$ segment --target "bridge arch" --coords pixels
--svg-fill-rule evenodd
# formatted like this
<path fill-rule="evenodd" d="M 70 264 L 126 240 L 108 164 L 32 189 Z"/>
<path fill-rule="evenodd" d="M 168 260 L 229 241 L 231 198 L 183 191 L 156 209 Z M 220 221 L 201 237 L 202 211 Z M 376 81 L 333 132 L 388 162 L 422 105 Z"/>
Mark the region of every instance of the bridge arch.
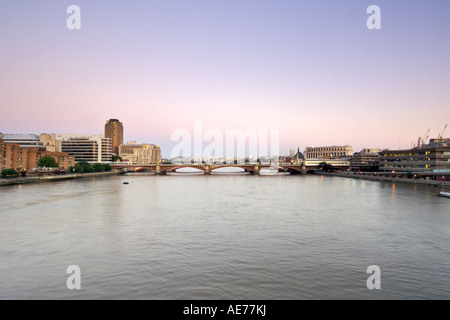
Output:
<path fill-rule="evenodd" d="M 281 165 L 280 168 L 282 169 L 286 169 L 289 173 L 300 174 L 302 173 L 302 168 L 297 166 L 283 165 Z"/>
<path fill-rule="evenodd" d="M 223 165 L 223 166 L 216 167 L 212 167 L 211 169 L 211 173 L 215 173 L 218 174 L 222 173 L 226 174 L 231 173 L 242 173 L 248 171 L 244 168 L 243 168 L 235 166 L 227 166 Z M 225 170 L 228 169 L 230 170 Z M 235 170 L 232 170 L 233 169 Z"/>
<path fill-rule="evenodd" d="M 205 172 L 205 168 L 203 165 L 199 165 L 188 164 L 184 165 L 175 165 L 173 166 L 161 167 L 160 173 L 176 172 L 176 170 L 181 169 L 195 169 L 200 171 Z"/>

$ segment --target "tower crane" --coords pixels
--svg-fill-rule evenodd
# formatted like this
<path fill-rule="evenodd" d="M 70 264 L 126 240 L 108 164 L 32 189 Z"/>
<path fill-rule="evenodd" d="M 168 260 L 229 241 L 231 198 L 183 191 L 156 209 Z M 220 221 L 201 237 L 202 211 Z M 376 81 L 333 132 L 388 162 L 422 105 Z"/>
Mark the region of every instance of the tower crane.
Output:
<path fill-rule="evenodd" d="M 438 135 L 438 139 L 441 140 L 442 140 L 445 132 L 448 125 L 449 124 L 446 124 L 441 134 Z"/>
<path fill-rule="evenodd" d="M 428 129 L 428 130 L 424 136 L 426 138 L 423 138 L 419 136 L 418 141 L 418 147 L 420 148 L 424 145 L 426 140 L 428 139 L 428 135 L 430 131 L 430 129 Z"/>

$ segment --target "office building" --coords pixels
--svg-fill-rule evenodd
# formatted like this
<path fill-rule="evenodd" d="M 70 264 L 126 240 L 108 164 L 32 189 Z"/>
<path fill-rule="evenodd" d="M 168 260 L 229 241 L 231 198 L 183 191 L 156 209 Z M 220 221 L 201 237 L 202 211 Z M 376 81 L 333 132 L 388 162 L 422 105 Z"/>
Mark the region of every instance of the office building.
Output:
<path fill-rule="evenodd" d="M 365 148 L 367 149 L 364 149 L 359 152 L 355 153 L 350 161 L 350 169 L 354 171 L 357 171 L 362 169 L 366 169 L 378 167 L 380 157 L 379 152 L 381 152 L 381 149 L 371 149 Z"/>
<path fill-rule="evenodd" d="M 352 158 L 353 154 L 353 150 L 352 146 L 347 145 L 345 146 L 341 146 L 319 147 L 307 147 L 304 152 L 304 158 L 307 160 L 320 160 L 343 159 L 348 159 Z"/>
<path fill-rule="evenodd" d="M 112 139 L 106 138 L 102 135 L 87 135 L 67 134 L 63 134 L 57 135 L 57 139 L 61 141 L 61 147 L 63 152 L 67 152 L 69 155 L 74 156 L 76 162 L 84 161 L 90 163 L 112 162 Z"/>
<path fill-rule="evenodd" d="M 450 139 L 431 139 L 428 144 L 423 144 L 419 147 L 402 150 L 384 150 L 380 152 L 379 171 L 390 172 L 433 173 L 450 173 Z"/>
<path fill-rule="evenodd" d="M 109 119 L 105 125 L 105 138 L 109 138 L 112 139 L 112 147 L 113 152 L 117 155 L 119 154 L 119 148 L 123 143 L 123 124 L 117 119 Z"/>

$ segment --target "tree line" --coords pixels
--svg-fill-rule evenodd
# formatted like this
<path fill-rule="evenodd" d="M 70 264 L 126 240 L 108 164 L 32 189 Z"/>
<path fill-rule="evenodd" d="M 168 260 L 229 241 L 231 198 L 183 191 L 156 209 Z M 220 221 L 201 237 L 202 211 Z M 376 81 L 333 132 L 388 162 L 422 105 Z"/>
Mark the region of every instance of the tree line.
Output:
<path fill-rule="evenodd" d="M 96 163 L 92 165 L 90 163 L 83 161 L 78 162 L 73 166 L 69 167 L 69 172 L 83 173 L 102 172 L 108 172 L 112 170 L 111 165 L 107 164 Z M 38 166 L 41 167 L 53 168 L 57 168 L 60 166 L 53 157 L 49 156 L 45 156 L 38 160 Z"/>
<path fill-rule="evenodd" d="M 69 173 L 83 173 L 104 172 L 108 172 L 112 170 L 112 167 L 108 164 L 96 163 L 92 165 L 90 163 L 83 161 L 79 162 L 72 166 L 68 168 Z M 57 162 L 54 157 L 49 156 L 45 156 L 40 158 L 37 164 L 38 167 L 54 168 L 58 168 L 60 166 Z M 12 168 L 2 170 L 1 175 L 2 178 L 15 178 L 19 176 L 19 172 Z"/>
<path fill-rule="evenodd" d="M 112 170 L 112 167 L 108 164 L 106 164 L 96 163 L 92 165 L 84 161 L 82 161 L 77 163 L 73 166 L 69 167 L 69 172 L 74 173 L 72 172 L 79 173 L 84 173 L 103 172 L 108 172 Z"/>

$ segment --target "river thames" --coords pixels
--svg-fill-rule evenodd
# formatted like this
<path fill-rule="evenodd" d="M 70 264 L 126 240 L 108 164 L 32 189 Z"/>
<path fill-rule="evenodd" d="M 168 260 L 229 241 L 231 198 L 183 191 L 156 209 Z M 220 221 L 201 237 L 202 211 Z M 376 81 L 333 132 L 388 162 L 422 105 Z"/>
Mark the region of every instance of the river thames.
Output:
<path fill-rule="evenodd" d="M 7 187 L 0 187 L 0 299 L 269 299 L 450 299 L 450 199 L 436 197 L 437 188 L 330 177 L 290 175 L 273 176 L 233 175 L 189 176 L 156 176 L 144 173 Z M 381 290 L 368 290 L 366 268 L 375 264 L 381 268 Z M 81 268 L 81 290 L 69 290 L 65 284 L 69 276 L 66 271 L 71 264 Z"/>

